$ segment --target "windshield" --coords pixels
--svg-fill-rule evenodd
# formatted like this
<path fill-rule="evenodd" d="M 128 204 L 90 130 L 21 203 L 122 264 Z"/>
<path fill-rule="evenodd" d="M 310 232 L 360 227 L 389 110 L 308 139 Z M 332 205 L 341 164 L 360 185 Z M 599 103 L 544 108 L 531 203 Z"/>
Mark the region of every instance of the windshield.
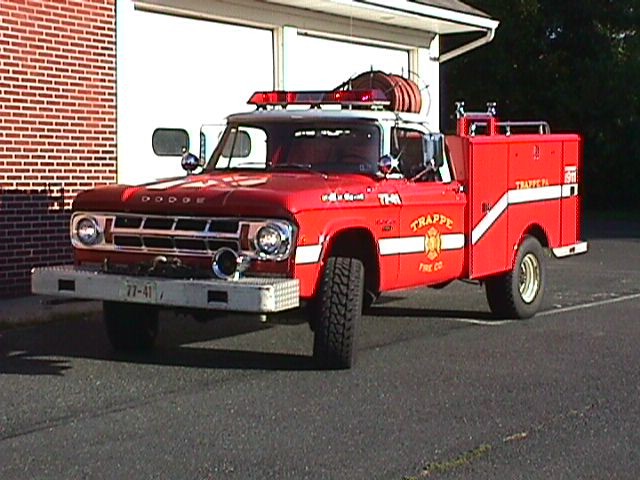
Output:
<path fill-rule="evenodd" d="M 206 167 L 207 171 L 236 169 L 283 170 L 306 170 L 330 173 L 352 173 L 375 174 L 380 153 L 380 133 L 376 123 L 352 120 L 347 123 L 333 122 L 317 122 L 312 123 L 284 122 L 257 124 L 233 124 L 228 126 Z"/>

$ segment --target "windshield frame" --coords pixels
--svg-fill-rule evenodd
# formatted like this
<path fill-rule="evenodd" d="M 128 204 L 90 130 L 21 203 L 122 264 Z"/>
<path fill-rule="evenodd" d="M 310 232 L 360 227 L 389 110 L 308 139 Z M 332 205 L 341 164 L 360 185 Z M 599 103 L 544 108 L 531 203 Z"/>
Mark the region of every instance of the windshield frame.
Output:
<path fill-rule="evenodd" d="M 361 118 L 293 118 L 289 117 L 284 119 L 246 119 L 230 120 L 227 124 L 216 147 L 207 161 L 202 173 L 231 172 L 246 172 L 265 173 L 294 171 L 301 172 L 305 171 L 328 174 L 351 173 L 372 176 L 377 175 L 377 164 L 383 149 L 383 127 L 377 119 Z M 306 130 L 331 130 L 361 128 L 368 128 L 373 135 L 375 144 L 370 147 L 376 150 L 375 158 L 367 159 L 367 170 L 355 171 L 334 170 L 325 168 L 321 168 L 321 164 L 315 165 L 291 162 L 289 169 L 285 162 L 278 166 L 272 165 L 271 161 L 278 146 L 286 144 L 278 139 L 273 140 L 275 130 L 284 127 L 283 132 Z M 246 166 L 229 166 L 234 156 L 228 157 L 225 167 L 215 167 L 220 160 L 224 148 L 230 137 L 242 127 L 260 129 L 266 134 L 266 155 L 264 167 L 259 168 Z M 291 149 L 291 141 L 285 147 Z"/>

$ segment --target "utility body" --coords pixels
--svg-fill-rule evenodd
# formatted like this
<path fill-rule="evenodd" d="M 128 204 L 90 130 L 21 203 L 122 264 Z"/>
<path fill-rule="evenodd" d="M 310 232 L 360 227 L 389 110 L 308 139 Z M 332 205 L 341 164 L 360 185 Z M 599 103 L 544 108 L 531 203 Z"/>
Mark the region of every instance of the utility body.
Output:
<path fill-rule="evenodd" d="M 346 369 L 353 363 L 355 331 L 361 312 L 382 293 L 416 287 L 441 287 L 457 279 L 484 282 L 491 311 L 500 317 L 527 318 L 538 311 L 545 287 L 545 249 L 558 258 L 587 251 L 587 243 L 580 241 L 580 204 L 581 140 L 577 134 L 550 134 L 545 122 L 500 123 L 491 108 L 481 113 L 466 113 L 459 105 L 457 134 L 445 136 L 432 130 L 419 114 L 390 111 L 384 94 L 376 89 L 324 92 L 260 92 L 251 97 L 256 111 L 231 115 L 213 155 L 207 160 L 185 153 L 183 163 L 189 175 L 137 186 L 111 185 L 80 193 L 74 201 L 70 228 L 74 265 L 36 268 L 31 278 L 34 293 L 103 300 L 106 326 L 112 345 L 118 349 L 142 349 L 154 344 L 159 309 L 181 309 L 201 315 L 206 311 L 249 312 L 265 316 L 303 306 L 314 334 L 314 356 L 322 365 Z"/>

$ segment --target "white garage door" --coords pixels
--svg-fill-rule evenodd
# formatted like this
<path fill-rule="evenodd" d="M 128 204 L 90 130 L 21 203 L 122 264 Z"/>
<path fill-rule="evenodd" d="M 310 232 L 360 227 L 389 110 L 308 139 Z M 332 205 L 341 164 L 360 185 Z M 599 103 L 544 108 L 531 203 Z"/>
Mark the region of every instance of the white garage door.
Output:
<path fill-rule="evenodd" d="M 287 72 L 287 89 L 326 90 L 335 88 L 348 79 L 358 74 L 372 69 L 407 76 L 409 71 L 409 51 L 333 40 L 307 35 L 297 35 L 291 54 L 292 61 Z"/>
<path fill-rule="evenodd" d="M 140 183 L 184 173 L 178 157 L 158 157 L 153 153 L 151 139 L 155 128 L 185 128 L 190 134 L 190 150 L 197 155 L 199 147 L 199 131 L 202 124 L 221 122 L 227 114 L 250 109 L 246 102 L 253 91 L 273 89 L 273 44 L 271 31 L 134 10 L 132 2 L 118 1 L 118 181 L 128 183 Z"/>

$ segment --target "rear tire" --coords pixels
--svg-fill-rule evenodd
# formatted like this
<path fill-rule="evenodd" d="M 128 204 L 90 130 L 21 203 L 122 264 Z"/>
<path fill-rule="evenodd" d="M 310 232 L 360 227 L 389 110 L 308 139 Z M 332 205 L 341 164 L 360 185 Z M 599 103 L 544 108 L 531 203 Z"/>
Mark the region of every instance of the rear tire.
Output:
<path fill-rule="evenodd" d="M 158 309 L 145 305 L 104 301 L 103 306 L 103 319 L 110 344 L 115 351 L 132 352 L 149 350 L 153 348 L 158 331 Z"/>
<path fill-rule="evenodd" d="M 323 273 L 319 292 L 312 313 L 312 320 L 314 327 L 314 339 L 313 352 L 314 360 L 321 366 L 325 368 L 344 369 L 350 368 L 353 364 L 355 359 L 355 330 L 362 314 L 364 294 L 364 267 L 361 261 L 354 258 L 330 257 Z"/>
<path fill-rule="evenodd" d="M 490 278 L 485 282 L 486 295 L 491 311 L 500 318 L 508 318 L 523 319 L 531 317 L 537 313 L 542 302 L 546 279 L 546 268 L 544 260 L 544 251 L 540 243 L 535 237 L 527 236 L 519 247 L 513 270 L 505 274 Z"/>

